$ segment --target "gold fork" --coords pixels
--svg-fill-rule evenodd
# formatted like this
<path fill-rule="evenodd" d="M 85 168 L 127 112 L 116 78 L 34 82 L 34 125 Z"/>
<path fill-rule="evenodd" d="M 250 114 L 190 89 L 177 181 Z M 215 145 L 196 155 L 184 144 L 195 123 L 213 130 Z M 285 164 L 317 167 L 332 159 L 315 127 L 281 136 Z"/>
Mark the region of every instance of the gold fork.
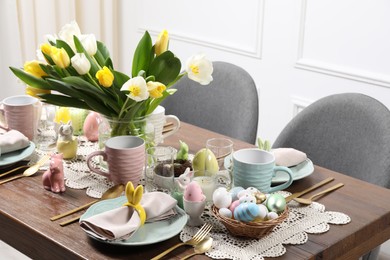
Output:
<path fill-rule="evenodd" d="M 17 179 L 30 176 L 36 173 L 42 165 L 44 165 L 46 162 L 50 157 L 50 155 L 45 155 L 35 164 L 31 166 L 27 169 L 24 171 L 22 175 L 18 175 L 5 180 L 0 182 L 0 184 L 1 184 Z"/>
<path fill-rule="evenodd" d="M 204 239 L 208 234 L 212 228 L 211 224 L 205 223 L 193 237 L 189 240 L 175 245 L 168 249 L 151 259 L 152 260 L 157 260 L 161 258 L 169 253 L 175 249 L 181 246 L 186 245 L 190 245 L 194 246 L 196 245 Z"/>

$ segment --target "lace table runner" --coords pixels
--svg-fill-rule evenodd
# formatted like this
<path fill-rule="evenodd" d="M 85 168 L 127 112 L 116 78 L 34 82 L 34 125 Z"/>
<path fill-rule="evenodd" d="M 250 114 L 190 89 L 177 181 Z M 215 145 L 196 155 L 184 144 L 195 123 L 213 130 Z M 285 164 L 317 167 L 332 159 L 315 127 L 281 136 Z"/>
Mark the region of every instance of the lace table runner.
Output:
<path fill-rule="evenodd" d="M 308 238 L 308 233 L 313 234 L 318 234 L 326 232 L 330 229 L 329 224 L 346 224 L 351 221 L 350 217 L 343 213 L 330 211 L 325 211 L 325 206 L 315 202 L 308 206 L 300 206 L 297 202 L 293 201 L 289 203 L 289 217 L 279 225 L 275 227 L 271 233 L 260 239 L 241 238 L 232 236 L 227 230 L 212 214 L 208 207 L 202 215 L 204 221 L 212 224 L 213 228 L 210 235 L 213 239 L 213 248 L 205 254 L 214 259 L 255 259 L 261 260 L 265 257 L 276 257 L 281 256 L 286 253 L 286 249 L 283 245 L 292 244 L 303 244 L 307 242 Z M 198 231 L 199 227 L 190 227 L 186 226 L 180 234 L 180 238 L 183 242 L 189 239 Z M 285 197 L 291 194 L 287 192 L 279 192 Z"/>

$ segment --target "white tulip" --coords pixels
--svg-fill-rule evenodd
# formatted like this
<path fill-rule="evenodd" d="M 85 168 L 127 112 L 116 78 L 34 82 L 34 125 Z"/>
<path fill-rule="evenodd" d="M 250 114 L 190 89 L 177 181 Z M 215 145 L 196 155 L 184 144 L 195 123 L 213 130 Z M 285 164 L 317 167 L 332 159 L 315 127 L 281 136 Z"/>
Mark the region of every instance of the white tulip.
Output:
<path fill-rule="evenodd" d="M 80 38 L 81 34 L 80 29 L 76 21 L 72 21 L 72 22 L 63 26 L 58 34 L 59 39 L 60 39 L 66 42 L 73 50 L 73 51 L 77 51 L 76 50 L 73 38 L 74 35 Z"/>
<path fill-rule="evenodd" d="M 145 100 L 149 97 L 149 93 L 146 82 L 144 78 L 140 76 L 138 76 L 129 80 L 125 83 L 123 85 L 121 88 L 121 91 L 128 91 L 130 92 L 127 96 L 132 99 L 138 102 L 141 101 Z"/>
<path fill-rule="evenodd" d="M 85 34 L 87 35 L 82 35 L 80 36 L 80 40 L 84 48 L 90 56 L 92 56 L 96 54 L 97 50 L 97 43 L 96 38 L 94 34 Z"/>
<path fill-rule="evenodd" d="M 213 80 L 212 75 L 213 71 L 213 67 L 212 62 L 207 59 L 204 54 L 201 54 L 192 56 L 187 60 L 186 65 L 186 70 L 190 79 L 200 83 L 202 85 L 207 85 Z"/>
<path fill-rule="evenodd" d="M 76 53 L 71 59 L 72 67 L 81 75 L 87 74 L 89 71 L 91 67 L 91 65 L 89 61 L 86 57 L 84 53 Z"/>

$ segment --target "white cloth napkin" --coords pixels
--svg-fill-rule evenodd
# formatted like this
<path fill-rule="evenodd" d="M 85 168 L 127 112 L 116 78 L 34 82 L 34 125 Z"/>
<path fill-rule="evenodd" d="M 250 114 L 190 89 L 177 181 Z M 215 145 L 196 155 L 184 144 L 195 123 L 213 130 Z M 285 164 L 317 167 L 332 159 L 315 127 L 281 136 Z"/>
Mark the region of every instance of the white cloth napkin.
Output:
<path fill-rule="evenodd" d="M 138 213 L 131 207 L 124 206 L 95 215 L 81 221 L 80 220 L 80 225 L 83 230 L 89 234 L 97 238 L 110 241 L 115 240 L 127 240 L 140 226 L 140 219 Z M 151 192 L 143 194 L 141 202 L 142 207 L 145 209 L 146 215 L 146 222 L 152 222 L 167 219 L 177 214 L 175 208 L 177 201 L 168 194 L 160 192 Z"/>
<path fill-rule="evenodd" d="M 303 152 L 292 148 L 277 148 L 272 150 L 273 153 L 275 157 L 275 164 L 281 166 L 289 167 L 297 165 L 301 163 L 307 159 L 307 155 Z"/>
<path fill-rule="evenodd" d="M 3 154 L 26 148 L 30 143 L 27 137 L 20 132 L 16 130 L 11 130 L 1 135 L 0 136 L 0 146 L 1 154 Z"/>

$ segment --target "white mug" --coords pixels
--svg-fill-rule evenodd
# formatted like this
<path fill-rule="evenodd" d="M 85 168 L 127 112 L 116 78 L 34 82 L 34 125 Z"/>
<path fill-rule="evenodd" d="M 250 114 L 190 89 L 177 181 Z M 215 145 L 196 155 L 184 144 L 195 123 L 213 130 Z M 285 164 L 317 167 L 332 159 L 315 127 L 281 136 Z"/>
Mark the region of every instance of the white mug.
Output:
<path fill-rule="evenodd" d="M 180 121 L 176 116 L 172 115 L 165 115 L 165 108 L 160 105 L 156 107 L 156 108 L 149 116 L 148 114 L 147 120 L 153 124 L 155 129 L 155 135 L 154 142 L 155 140 L 155 145 L 157 145 L 163 142 L 163 139 L 167 137 L 172 135 L 178 131 L 180 127 Z M 166 122 L 170 122 L 174 124 L 165 131 L 163 131 L 164 125 Z"/>

